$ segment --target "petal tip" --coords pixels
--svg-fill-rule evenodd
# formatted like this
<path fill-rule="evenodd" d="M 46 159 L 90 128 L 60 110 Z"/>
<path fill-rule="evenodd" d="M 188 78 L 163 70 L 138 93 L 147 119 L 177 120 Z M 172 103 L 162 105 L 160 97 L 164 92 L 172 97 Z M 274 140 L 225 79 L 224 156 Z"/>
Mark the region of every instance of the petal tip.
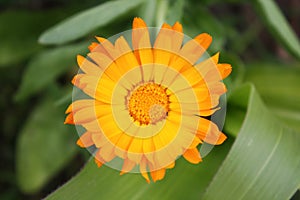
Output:
<path fill-rule="evenodd" d="M 134 28 L 132 29 L 139 28 L 146 28 L 147 26 L 147 25 L 143 19 L 139 17 L 135 17 L 133 21 L 132 27 Z"/>
<path fill-rule="evenodd" d="M 99 44 L 95 42 L 92 42 L 88 47 L 88 48 L 90 51 L 91 53 Z"/>
<path fill-rule="evenodd" d="M 94 160 L 97 165 L 98 169 L 99 168 L 104 164 L 101 162 L 100 162 L 96 157 Z"/>
<path fill-rule="evenodd" d="M 172 29 L 172 28 L 169 24 L 165 23 L 163 23 L 161 28 L 164 29 Z"/>
<path fill-rule="evenodd" d="M 104 43 L 102 42 L 106 41 L 106 39 L 102 37 L 96 36 L 95 35 L 96 40 L 101 43 Z"/>
<path fill-rule="evenodd" d="M 176 21 L 172 27 L 172 29 L 181 33 L 182 33 L 183 30 L 182 25 L 182 24 L 177 21 L 177 23 Z"/>
<path fill-rule="evenodd" d="M 78 139 L 76 143 L 79 147 L 84 148 L 84 145 L 81 139 Z"/>

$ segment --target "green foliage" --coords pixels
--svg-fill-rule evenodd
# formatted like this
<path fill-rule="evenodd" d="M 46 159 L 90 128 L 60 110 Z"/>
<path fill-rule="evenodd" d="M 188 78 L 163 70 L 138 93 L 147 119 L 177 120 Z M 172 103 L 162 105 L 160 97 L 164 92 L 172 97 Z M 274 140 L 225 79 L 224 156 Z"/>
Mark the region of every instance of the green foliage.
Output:
<path fill-rule="evenodd" d="M 186 1 L 182 0 L 176 0 L 169 2 L 171 3 L 170 7 L 167 12 L 166 17 L 166 22 L 172 24 L 173 24 L 177 21 L 181 21 L 184 12 L 185 4 Z"/>
<path fill-rule="evenodd" d="M 237 137 L 229 153 L 205 193 L 202 199 L 206 200 L 221 199 L 278 199 L 278 200 L 290 198 L 297 189 L 300 183 L 300 157 L 298 153 L 300 150 L 299 140 L 300 142 L 300 135 L 277 120 L 263 104 L 253 87 L 246 86 L 236 90 L 230 97 L 229 103 L 235 103 L 237 98 L 244 97 L 249 97 L 247 102 L 240 98 L 237 106 L 239 107 L 244 103 L 247 112 Z M 227 122 L 228 127 L 229 125 L 240 122 L 231 120 Z M 230 115 L 230 110 L 227 111 Z"/>
<path fill-rule="evenodd" d="M 299 90 L 300 86 L 300 78 L 299 80 L 300 73 L 299 62 L 294 63 L 287 66 L 283 63 L 274 63 L 271 62 L 267 63 L 256 63 L 250 64 L 245 75 L 245 81 L 253 82 L 265 101 L 267 106 L 271 109 L 271 111 L 275 114 L 288 125 L 293 128 L 299 132 L 300 130 L 300 106 L 299 102 L 300 96 Z"/>
<path fill-rule="evenodd" d="M 194 37 L 200 33 L 205 32 L 210 33 L 213 38 L 214 41 L 210 49 L 213 53 L 214 52 L 218 51 L 223 48 L 226 37 L 232 32 L 228 26 L 227 29 L 223 26 L 222 22 L 217 19 L 213 14 L 214 13 L 209 12 L 208 8 L 201 6 L 201 4 L 196 5 L 190 2 L 188 2 L 186 6 L 187 6 L 186 10 L 190 10 L 188 15 L 187 15 L 183 17 L 183 26 L 185 31 L 188 36 Z"/>
<path fill-rule="evenodd" d="M 180 159 L 176 168 L 168 172 L 166 179 L 162 182 L 148 185 L 140 176 L 129 174 L 119 177 L 117 171 L 106 167 L 98 169 L 92 159 L 87 165 L 75 178 L 73 178 L 69 183 L 50 195 L 48 199 L 59 199 L 63 198 L 72 199 L 89 199 L 95 196 L 105 199 L 118 199 L 122 198 L 127 199 L 195 199 L 200 196 L 204 199 L 285 199 L 291 197 L 300 183 L 300 173 L 299 169 L 300 158 L 297 152 L 300 152 L 299 140 L 300 142 L 300 135 L 277 121 L 270 113 L 262 102 L 254 88 L 250 85 L 245 85 L 236 90 L 230 97 L 229 104 L 239 107 L 244 107 L 246 114 L 242 121 L 229 121 L 227 126 L 242 123 L 238 135 L 225 160 L 223 162 L 224 156 L 230 147 L 231 141 L 221 147 L 216 147 L 213 153 L 204 159 L 204 163 L 199 166 L 194 166 L 182 162 L 186 162 Z M 171 184 L 173 190 L 167 190 Z M 231 110 L 228 110 L 228 115 L 232 115 Z"/>
<path fill-rule="evenodd" d="M 275 37 L 275 38 L 283 44 L 289 52 L 299 59 L 300 59 L 300 44 L 298 39 L 296 35 L 293 31 L 290 26 L 287 22 L 280 10 L 273 0 L 257 0 L 253 1 L 259 12 L 263 17 L 267 26 L 270 28 L 272 34 L 273 33 Z"/>
<path fill-rule="evenodd" d="M 8 163 L 0 174 L 0 183 L 7 186 L 0 190 L 0 199 L 22 199 L 25 193 L 29 199 L 39 199 L 44 197 L 56 188 L 59 188 L 46 198 L 51 199 L 89 199 L 97 197 L 103 199 L 266 199 L 290 199 L 300 186 L 300 138 L 299 69 L 300 48 L 299 41 L 291 26 L 273 0 L 257 0 L 249 2 L 240 0 L 214 1 L 180 0 L 135 0 L 93 1 L 83 1 L 66 4 L 61 0 L 57 0 L 59 9 L 49 9 L 46 5 L 55 6 L 51 1 L 39 2 L 35 1 L 21 2 L 27 9 L 17 10 L 8 1 L 2 2 L 9 7 L 0 14 L 0 79 L 3 90 L 0 103 L 5 118 L 2 123 L 10 123 L 9 128 L 4 128 L 1 142 L 1 160 Z M 210 54 L 220 51 L 222 63 L 231 63 L 233 68 L 232 75 L 224 81 L 228 87 L 228 100 L 226 121 L 223 131 L 229 138 L 224 144 L 215 147 L 211 153 L 198 165 L 189 164 L 182 158 L 178 159 L 175 168 L 167 172 L 165 179 L 156 183 L 147 184 L 139 174 L 126 174 L 120 177 L 119 172 L 104 166 L 99 169 L 91 158 L 80 172 L 65 185 L 56 175 L 64 169 L 71 171 L 79 171 L 78 166 L 66 169 L 66 165 L 76 156 L 81 157 L 77 161 L 82 164 L 83 159 L 75 144 L 77 137 L 75 129 L 63 124 L 64 118 L 64 111 L 71 100 L 70 82 L 73 75 L 77 73 L 76 54 L 86 55 L 88 45 L 92 40 L 91 36 L 114 33 L 130 26 L 133 16 L 141 16 L 149 26 L 156 26 L 163 22 L 173 23 L 179 20 L 183 25 L 184 33 L 192 37 L 202 32 L 207 32 L 213 36 L 213 43 L 209 50 Z M 266 41 L 260 35 L 274 35 Z M 70 10 L 80 10 L 80 12 L 70 15 Z M 53 45 L 48 48 L 42 45 Z M 53 26 L 59 20 L 63 21 Z M 22 79 L 17 79 L 19 73 Z"/>
<path fill-rule="evenodd" d="M 53 27 L 48 30 L 39 38 L 39 42 L 43 44 L 61 44 L 72 41 L 81 37 L 94 30 L 99 27 L 103 26 L 107 24 L 121 15 L 140 4 L 146 0 L 120 0 L 116 1 L 111 1 L 85 11 L 73 16 L 72 17 Z"/>
<path fill-rule="evenodd" d="M 0 67 L 4 67 L 16 64 L 29 57 L 42 48 L 38 43 L 37 40 L 40 33 L 51 24 L 56 21 L 62 19 L 62 14 L 57 10 L 50 11 L 44 12 L 31 12 L 23 10 L 19 11 L 9 11 L 1 12 L 0 17 L 0 36 L 1 40 L 0 51 Z"/>
<path fill-rule="evenodd" d="M 23 100 L 40 91 L 49 85 L 61 75 L 67 72 L 71 69 L 75 69 L 76 62 L 76 58 L 74 55 L 83 53 L 87 51 L 87 47 L 88 43 L 84 42 L 85 43 L 76 44 L 60 47 L 53 49 L 43 51 L 35 56 L 30 62 L 24 73 L 22 82 L 18 91 L 15 97 L 17 101 Z"/>
<path fill-rule="evenodd" d="M 49 94 L 54 93 L 56 95 L 47 95 L 45 101 L 42 102 L 36 107 L 28 118 L 26 123 L 21 132 L 17 142 L 17 155 L 16 160 L 18 184 L 21 190 L 25 193 L 34 193 L 40 190 L 60 169 L 66 165 L 75 154 L 77 149 L 74 144 L 76 140 L 76 133 L 74 136 L 75 129 L 63 124 L 64 116 L 60 113 L 64 113 L 65 106 L 56 106 L 53 96 L 57 96 L 63 92 L 56 89 L 54 91 L 50 91 Z"/>
<path fill-rule="evenodd" d="M 138 174 L 126 174 L 120 177 L 119 172 L 113 169 L 104 166 L 99 169 L 94 163 L 93 159 L 89 161 L 81 172 L 68 183 L 50 195 L 47 199 L 60 199 L 64 198 L 69 199 L 90 199 L 96 196 L 100 199 L 164 199 L 197 199 L 200 195 L 204 193 L 205 189 L 213 177 L 229 149 L 233 139 L 229 139 L 227 143 L 217 148 L 210 154 L 204 158 L 205 162 L 199 166 L 187 163 L 183 158 L 178 160 L 174 169 L 168 171 L 164 181 L 153 184 L 149 184 Z M 169 188 L 171 184 L 172 189 Z M 88 185 L 89 189 L 86 188 Z"/>

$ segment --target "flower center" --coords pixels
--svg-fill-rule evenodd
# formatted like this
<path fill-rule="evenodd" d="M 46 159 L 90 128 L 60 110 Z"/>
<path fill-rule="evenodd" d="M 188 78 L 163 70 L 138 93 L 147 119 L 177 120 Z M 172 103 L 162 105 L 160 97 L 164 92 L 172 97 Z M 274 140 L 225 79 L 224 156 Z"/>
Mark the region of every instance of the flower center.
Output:
<path fill-rule="evenodd" d="M 169 110 L 169 97 L 166 92 L 168 89 L 158 84 L 152 83 L 147 83 L 138 87 L 133 91 L 129 95 L 128 105 L 129 114 L 135 121 L 140 123 L 140 125 L 144 125 L 155 124 L 160 121 L 166 118 L 167 114 Z"/>

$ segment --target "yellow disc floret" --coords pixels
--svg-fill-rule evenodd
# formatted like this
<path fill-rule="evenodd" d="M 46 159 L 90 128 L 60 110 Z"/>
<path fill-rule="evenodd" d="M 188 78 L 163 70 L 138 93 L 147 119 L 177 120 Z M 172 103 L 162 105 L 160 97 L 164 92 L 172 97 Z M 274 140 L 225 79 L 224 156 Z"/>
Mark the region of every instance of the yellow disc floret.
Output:
<path fill-rule="evenodd" d="M 128 107 L 129 113 L 133 120 L 137 122 L 141 125 L 155 124 L 160 121 L 166 118 L 169 110 L 169 97 L 167 94 L 167 89 L 161 85 L 154 83 L 147 83 L 139 86 L 129 94 L 128 103 Z"/>

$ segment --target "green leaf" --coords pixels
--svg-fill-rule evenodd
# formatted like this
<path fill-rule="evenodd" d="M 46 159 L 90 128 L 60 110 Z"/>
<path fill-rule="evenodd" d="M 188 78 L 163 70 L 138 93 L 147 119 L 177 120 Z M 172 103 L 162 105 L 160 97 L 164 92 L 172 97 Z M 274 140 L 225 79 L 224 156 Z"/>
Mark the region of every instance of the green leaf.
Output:
<path fill-rule="evenodd" d="M 288 23 L 280 10 L 276 4 L 273 0 L 255 0 L 253 2 L 259 13 L 263 18 L 266 24 L 274 35 L 276 39 L 278 39 L 286 48 L 290 53 L 299 59 L 300 59 L 300 44 L 298 39 L 296 35 L 293 30 Z"/>
<path fill-rule="evenodd" d="M 7 11 L 1 12 L 0 17 L 0 36 L 1 40 L 0 51 L 0 67 L 7 67 L 18 63 L 23 60 L 28 58 L 36 52 L 42 48 L 37 42 L 38 37 L 41 32 L 48 26 L 57 20 L 62 18 L 63 14 L 62 14 L 56 10 L 45 11 L 41 12 L 32 12 L 19 10 L 17 11 Z"/>
<path fill-rule="evenodd" d="M 74 199 L 89 199 L 95 196 L 105 199 L 153 199 L 157 198 L 164 199 L 195 199 L 202 195 L 202 199 L 288 199 L 295 193 L 300 183 L 300 156 L 298 153 L 300 150 L 300 135 L 284 126 L 273 117 L 263 104 L 254 88 L 250 85 L 246 85 L 233 92 L 229 100 L 232 110 L 235 106 L 242 108 L 247 111 L 244 120 L 239 121 L 241 128 L 236 140 L 231 149 L 228 155 L 216 174 L 215 173 L 223 158 L 224 154 L 229 147 L 227 143 L 214 149 L 213 153 L 207 156 L 202 164 L 198 166 L 192 166 L 179 160 L 175 169 L 169 171 L 166 178 L 162 181 L 154 184 L 147 185 L 139 175 L 129 174 L 119 177 L 118 172 L 104 166 L 99 170 L 91 160 L 87 165 L 77 176 L 48 197 L 48 199 L 59 199 L 63 198 Z M 227 126 L 237 122 L 227 120 Z M 231 110 L 227 110 L 229 114 L 233 114 Z M 172 186 L 172 190 L 168 189 Z"/>
<path fill-rule="evenodd" d="M 33 111 L 31 115 L 28 117 L 27 122 L 23 128 L 17 141 L 16 162 L 17 179 L 19 187 L 23 192 L 32 194 L 38 191 L 65 165 L 69 162 L 76 152 L 76 145 L 75 145 L 77 136 L 75 132 L 75 129 L 63 124 L 64 120 L 64 115 L 63 115 L 65 107 L 63 106 L 58 107 L 54 105 L 55 101 L 51 98 L 47 98 L 47 100 L 38 105 Z"/>
<path fill-rule="evenodd" d="M 118 171 L 104 166 L 98 169 L 93 160 L 89 161 L 81 172 L 66 184 L 50 195 L 49 195 L 47 199 L 93 199 L 95 196 L 100 199 L 149 199 L 197 199 L 204 191 L 206 186 L 210 182 L 218 167 L 221 163 L 229 149 L 232 143 L 232 139 L 230 137 L 222 146 L 218 146 L 206 157 L 205 157 L 203 162 L 198 165 L 193 165 L 188 163 L 182 158 L 177 161 L 174 169 L 168 171 L 164 180 L 156 183 L 147 184 L 140 174 L 127 174 L 120 176 Z"/>
<path fill-rule="evenodd" d="M 20 87 L 15 97 L 16 100 L 19 101 L 23 100 L 40 91 L 49 85 L 53 83 L 56 78 L 62 74 L 70 70 L 76 63 L 76 54 L 87 53 L 87 44 L 85 41 L 84 43 L 76 44 L 43 51 L 32 59 L 24 73 L 22 82 Z"/>
<path fill-rule="evenodd" d="M 226 37 L 231 34 L 232 36 L 232 29 L 229 28 L 231 27 L 225 27 L 224 24 L 213 15 L 212 15 L 210 11 L 201 4 L 197 4 L 190 2 L 186 2 L 185 7 L 186 5 L 186 10 L 190 11 L 189 12 L 189 15 L 185 15 L 184 14 L 182 23 L 185 34 L 186 34 L 191 37 L 194 37 L 199 34 L 203 32 L 205 32 L 209 34 L 213 37 L 213 42 L 211 46 L 210 45 L 209 50 L 215 53 L 221 49 L 225 42 Z"/>
<path fill-rule="evenodd" d="M 147 1 L 139 7 L 138 16 L 142 18 L 146 23 L 149 27 L 153 27 L 154 25 L 154 21 L 157 9 L 156 8 L 157 0 L 153 0 L 151 1 Z"/>
<path fill-rule="evenodd" d="M 236 91 L 229 97 L 232 104 L 237 104 L 237 106 L 243 106 L 243 99 L 239 99 L 240 97 L 249 96 L 247 103 L 248 107 L 244 122 L 240 130 L 237 138 L 225 160 L 207 189 L 202 199 L 206 200 L 222 199 L 226 200 L 237 199 L 271 199 L 275 200 L 288 199 L 296 192 L 300 184 L 300 144 L 300 136 L 299 134 L 283 125 L 267 110 L 254 88 L 254 87 L 247 85 Z M 228 121 L 228 127 L 232 123 L 237 123 Z"/>
<path fill-rule="evenodd" d="M 156 16 L 156 21 L 155 26 L 158 27 L 162 25 L 163 23 L 167 23 L 171 25 L 172 25 L 177 21 L 179 21 L 180 22 L 183 16 L 184 9 L 185 5 L 185 1 L 183 0 L 175 0 L 171 1 L 167 0 L 157 0 L 152 2 L 156 2 L 156 9 L 154 10 L 153 11 Z"/>
<path fill-rule="evenodd" d="M 171 24 L 173 24 L 177 21 L 179 21 L 180 22 L 184 12 L 185 1 L 183 0 L 172 0 L 174 1 L 170 1 L 170 7 L 167 12 L 166 21 Z"/>
<path fill-rule="evenodd" d="M 261 95 L 266 104 L 271 110 L 275 114 L 291 127 L 299 131 L 300 133 L 300 106 L 299 102 L 300 96 L 299 90 L 300 86 L 300 81 L 299 76 L 300 74 L 299 63 L 294 63 L 290 64 L 275 62 L 262 62 L 256 63 L 248 64 L 245 75 L 245 80 L 254 83 L 254 84 Z"/>
<path fill-rule="evenodd" d="M 116 1 L 110 1 L 102 4 L 98 6 L 87 10 L 77 14 L 65 20 L 53 27 L 48 30 L 41 35 L 38 41 L 43 44 L 61 44 L 69 42 L 79 38 L 94 30 L 111 22 L 118 17 L 137 6 L 146 0 L 118 0 Z"/>

